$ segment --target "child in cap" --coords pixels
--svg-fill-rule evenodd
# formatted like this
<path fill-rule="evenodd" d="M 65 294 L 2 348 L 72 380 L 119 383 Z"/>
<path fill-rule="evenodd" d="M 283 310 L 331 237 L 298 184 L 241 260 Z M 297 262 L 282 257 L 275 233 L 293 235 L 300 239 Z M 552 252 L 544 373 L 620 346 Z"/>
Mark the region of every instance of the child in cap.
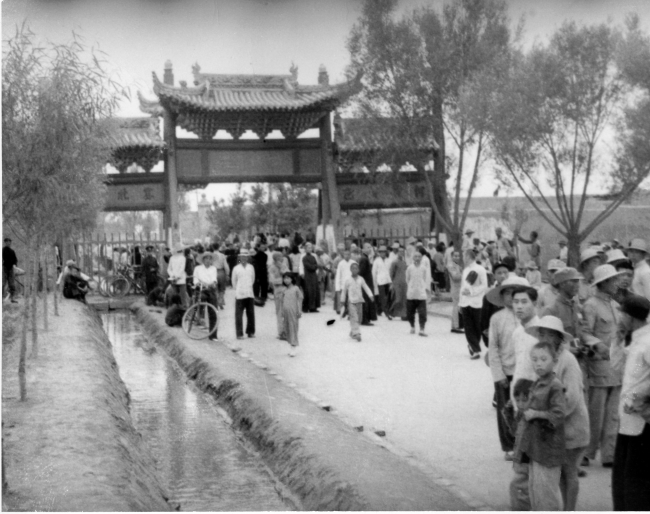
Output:
<path fill-rule="evenodd" d="M 564 422 L 566 410 L 566 400 L 562 384 L 555 374 L 554 369 L 557 362 L 557 353 L 555 347 L 547 342 L 538 342 L 531 350 L 531 357 L 535 373 L 538 377 L 531 387 L 528 401 L 524 407 L 523 416 L 526 422 L 521 435 L 516 444 L 515 462 L 530 461 L 529 472 L 529 490 L 531 510 L 562 510 L 562 501 L 560 487 L 560 475 L 566 452 L 564 428 Z"/>

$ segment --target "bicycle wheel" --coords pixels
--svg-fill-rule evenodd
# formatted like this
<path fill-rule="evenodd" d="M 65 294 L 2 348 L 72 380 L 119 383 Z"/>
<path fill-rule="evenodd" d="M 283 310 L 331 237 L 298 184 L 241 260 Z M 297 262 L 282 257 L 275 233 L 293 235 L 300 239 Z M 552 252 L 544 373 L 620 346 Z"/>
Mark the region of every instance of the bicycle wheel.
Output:
<path fill-rule="evenodd" d="M 217 310 L 212 304 L 205 302 L 201 302 L 191 305 L 184 315 L 182 321 L 182 326 L 183 330 L 190 338 L 198 340 L 207 338 L 217 331 L 218 325 L 218 315 Z M 213 318 L 214 321 L 212 329 L 210 329 L 210 318 Z"/>
<path fill-rule="evenodd" d="M 109 295 L 112 297 L 116 297 L 120 298 L 128 294 L 131 286 L 130 282 L 124 277 L 115 277 L 111 282 L 110 280 L 108 287 Z"/>
<path fill-rule="evenodd" d="M 110 296 L 109 293 L 109 284 L 113 277 L 103 276 L 99 278 L 98 283 L 98 288 L 97 288 L 99 292 L 102 296 L 106 297 Z"/>

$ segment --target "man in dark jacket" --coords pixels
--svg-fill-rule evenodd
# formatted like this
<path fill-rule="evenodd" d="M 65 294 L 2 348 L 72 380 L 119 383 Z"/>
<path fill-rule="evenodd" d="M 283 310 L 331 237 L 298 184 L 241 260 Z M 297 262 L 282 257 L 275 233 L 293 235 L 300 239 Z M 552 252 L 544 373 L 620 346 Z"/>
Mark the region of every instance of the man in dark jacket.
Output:
<path fill-rule="evenodd" d="M 15 289 L 14 267 L 18 261 L 15 253 L 11 246 L 12 240 L 8 237 L 4 239 L 4 244 L 2 256 L 3 276 L 3 298 L 4 296 L 5 285 L 7 285 L 12 303 L 17 303 L 15 297 L 16 287 Z"/>
<path fill-rule="evenodd" d="M 256 252 L 252 259 L 252 262 L 255 273 L 255 280 L 253 286 L 254 297 L 263 305 L 265 304 L 268 294 L 268 273 L 267 268 L 268 256 L 266 253 L 266 243 L 261 243 L 256 247 Z"/>
<path fill-rule="evenodd" d="M 142 270 L 144 275 L 146 292 L 147 296 L 157 287 L 158 283 L 159 262 L 153 252 L 154 248 L 151 244 L 146 247 L 147 254 L 142 261 Z"/>
<path fill-rule="evenodd" d="M 372 264 L 369 259 L 369 256 L 372 252 L 372 246 L 368 243 L 364 243 L 359 265 L 359 274 L 365 281 L 371 291 L 374 291 L 374 282 L 372 274 Z M 377 320 L 377 313 L 374 298 L 368 298 L 364 290 L 363 292 L 364 301 L 363 308 L 362 325 L 368 326 L 372 326 L 371 322 Z"/>

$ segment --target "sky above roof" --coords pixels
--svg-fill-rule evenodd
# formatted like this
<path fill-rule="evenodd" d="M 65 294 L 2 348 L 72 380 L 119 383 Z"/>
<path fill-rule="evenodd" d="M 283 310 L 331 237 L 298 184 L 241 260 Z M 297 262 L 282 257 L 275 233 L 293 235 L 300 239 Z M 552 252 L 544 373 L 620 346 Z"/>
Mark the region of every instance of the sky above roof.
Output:
<path fill-rule="evenodd" d="M 16 26 L 25 21 L 37 36 L 56 42 L 70 41 L 73 30 L 84 37 L 87 44 L 96 46 L 105 52 L 115 77 L 132 91 L 132 100 L 123 102 L 118 114 L 124 116 L 141 116 L 135 92 L 140 91 L 145 97 L 154 99 L 151 74 L 154 70 L 161 79 L 165 60 L 172 60 L 176 84 L 182 79 L 192 84 L 191 66 L 198 62 L 205 73 L 287 74 L 293 62 L 299 67 L 299 83 L 316 84 L 320 64 L 327 68 L 332 83 L 342 82 L 349 55 L 346 48 L 346 40 L 362 6 L 362 0 L 3 0 L 2 5 L 3 40 L 11 36 Z M 638 13 L 646 30 L 650 30 L 650 0 L 508 0 L 513 25 L 523 15 L 525 19 L 524 43 L 528 45 L 544 40 L 568 18 L 587 24 L 608 21 L 620 24 L 632 10 Z M 398 9 L 404 13 L 425 4 L 441 6 L 444 0 L 401 0 Z"/>

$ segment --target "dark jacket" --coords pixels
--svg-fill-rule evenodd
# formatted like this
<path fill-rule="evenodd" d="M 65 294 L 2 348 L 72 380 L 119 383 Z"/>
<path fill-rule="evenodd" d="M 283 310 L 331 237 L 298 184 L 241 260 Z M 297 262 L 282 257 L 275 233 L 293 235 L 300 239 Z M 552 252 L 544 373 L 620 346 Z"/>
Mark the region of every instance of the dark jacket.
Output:
<path fill-rule="evenodd" d="M 3 247 L 2 260 L 2 264 L 4 268 L 8 269 L 12 269 L 18 262 L 16 255 L 13 249 L 8 246 Z"/>

